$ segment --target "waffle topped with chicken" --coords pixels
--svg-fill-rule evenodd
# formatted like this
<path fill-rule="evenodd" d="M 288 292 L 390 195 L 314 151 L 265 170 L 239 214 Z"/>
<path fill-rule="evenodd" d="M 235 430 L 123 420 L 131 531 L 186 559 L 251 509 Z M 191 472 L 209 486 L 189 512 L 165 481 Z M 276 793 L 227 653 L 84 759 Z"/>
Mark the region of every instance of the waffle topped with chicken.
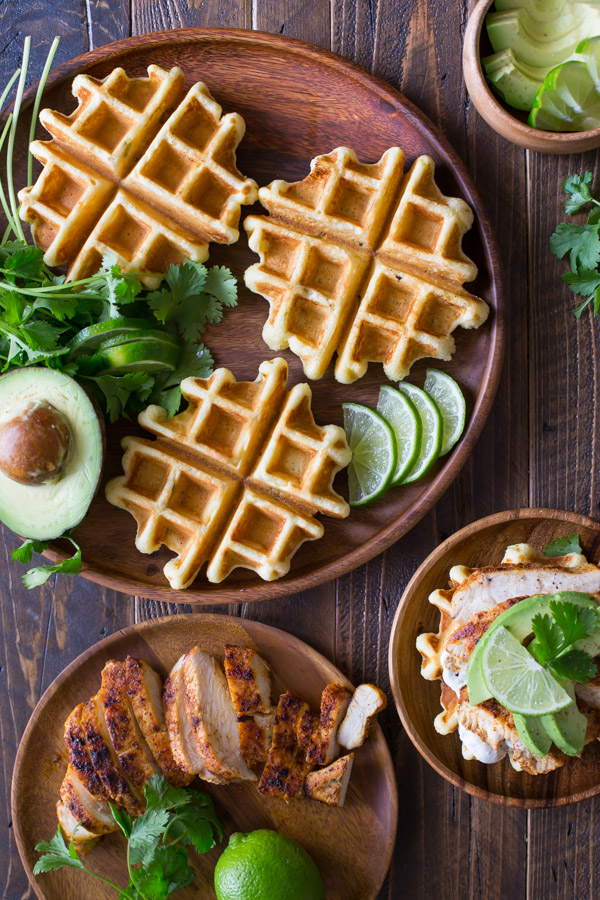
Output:
<path fill-rule="evenodd" d="M 53 140 L 32 142 L 31 151 L 44 167 L 35 184 L 19 192 L 21 218 L 31 224 L 34 242 L 45 251 L 44 260 L 50 266 L 69 265 L 69 279 L 85 278 L 98 270 L 104 252 L 112 252 L 122 270 L 140 273 L 164 273 L 171 263 L 177 264 L 187 257 L 200 263 L 207 259 L 210 241 L 228 244 L 237 240 L 241 204 L 253 203 L 257 194 L 257 184 L 237 171 L 235 153 L 246 127 L 239 113 L 224 115 L 204 83 L 196 83 L 184 94 L 184 74 L 177 66 L 168 71 L 151 64 L 147 77 L 130 77 L 119 67 L 101 81 L 83 73 L 74 78 L 72 90 L 79 104 L 70 116 L 46 108 L 40 112 L 40 120 Z"/>
<path fill-rule="evenodd" d="M 132 513 L 138 525 L 136 545 L 142 553 L 152 553 L 164 544 L 177 555 L 164 566 L 164 573 L 174 589 L 186 588 L 207 562 L 207 580 L 220 583 L 237 566 L 251 569 L 267 581 L 288 573 L 291 558 L 304 541 L 322 537 L 323 525 L 315 519 L 316 512 L 341 518 L 349 514 L 349 504 L 331 487 L 336 473 L 349 463 L 351 456 L 342 427 L 316 425 L 311 410 L 311 389 L 304 383 L 287 390 L 287 363 L 280 358 L 261 363 L 255 382 L 237 382 L 230 371 L 221 367 L 208 379 L 187 378 L 180 385 L 188 409 L 169 419 L 164 409 L 152 405 L 139 415 L 140 425 L 158 438 L 154 441 L 136 437 L 124 438 L 124 475 L 111 480 L 105 489 L 108 501 Z"/>
<path fill-rule="evenodd" d="M 492 698 L 474 706 L 470 704 L 467 686 L 467 667 L 475 646 L 498 615 L 527 597 L 539 594 L 553 594 L 560 591 L 575 591 L 589 594 L 600 603 L 600 566 L 589 563 L 581 553 L 571 553 L 562 557 L 544 557 L 529 544 L 517 544 L 507 548 L 500 565 L 472 569 L 458 564 L 450 570 L 450 589 L 433 591 L 428 600 L 441 611 L 439 633 L 421 633 L 415 645 L 423 657 L 421 673 L 426 680 L 441 680 L 441 711 L 434 721 L 436 732 L 446 735 L 458 731 L 464 759 L 492 764 L 507 756 L 513 768 L 535 775 L 549 772 L 563 765 L 569 757 L 553 745 L 545 757 L 538 757 L 524 745 L 517 731 L 512 714 Z M 600 677 L 584 684 L 575 684 L 577 703 L 588 719 L 586 743 L 600 737 Z"/>
<path fill-rule="evenodd" d="M 261 259 L 244 273 L 247 287 L 268 299 L 271 310 L 262 335 L 271 350 L 291 349 L 301 360 L 307 377 L 321 379 L 336 351 L 335 378 L 348 384 L 365 375 L 369 361 L 382 362 L 387 377 L 394 381 L 403 380 L 416 360 L 427 357 L 449 360 L 456 346 L 451 334 L 456 327 L 477 328 L 489 315 L 486 303 L 464 290 L 463 283 L 475 279 L 478 269 L 462 250 L 462 238 L 473 222 L 472 210 L 464 200 L 443 195 L 435 183 L 433 161 L 425 155 L 418 158 L 406 174 L 402 149 L 391 147 L 375 165 L 360 164 L 353 150 L 342 147 L 312 161 L 310 175 L 296 184 L 278 180 L 259 190 L 258 197 L 270 216 L 248 216 L 244 223 L 251 247 Z"/>

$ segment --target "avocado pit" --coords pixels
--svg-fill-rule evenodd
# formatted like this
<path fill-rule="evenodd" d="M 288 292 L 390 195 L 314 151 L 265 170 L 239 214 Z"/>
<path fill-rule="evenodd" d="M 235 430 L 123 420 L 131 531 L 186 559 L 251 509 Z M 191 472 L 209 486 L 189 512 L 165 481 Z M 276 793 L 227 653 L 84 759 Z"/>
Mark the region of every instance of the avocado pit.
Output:
<path fill-rule="evenodd" d="M 73 443 L 73 436 L 67 418 L 48 401 L 44 400 L 30 402 L 16 410 L 14 417 L 0 425 L 0 470 L 10 479 L 24 485 L 36 485 L 54 483 L 65 473 Z"/>

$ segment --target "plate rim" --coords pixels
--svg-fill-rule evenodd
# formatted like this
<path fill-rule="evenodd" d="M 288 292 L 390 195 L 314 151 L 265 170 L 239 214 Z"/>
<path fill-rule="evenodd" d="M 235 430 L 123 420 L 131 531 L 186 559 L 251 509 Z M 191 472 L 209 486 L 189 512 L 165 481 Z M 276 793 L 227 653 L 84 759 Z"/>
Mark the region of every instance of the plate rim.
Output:
<path fill-rule="evenodd" d="M 485 326 L 489 331 L 489 347 L 481 383 L 485 386 L 474 405 L 467 428 L 459 444 L 424 491 L 401 519 L 396 519 L 354 550 L 298 575 L 291 572 L 279 579 L 267 583 L 256 576 L 256 582 L 247 587 L 214 586 L 207 582 L 199 587 L 192 585 L 182 592 L 167 585 L 149 585 L 133 576 L 126 577 L 117 572 L 110 574 L 99 571 L 83 562 L 81 573 L 86 579 L 106 588 L 149 599 L 200 606 L 247 602 L 286 596 L 329 582 L 352 571 L 381 553 L 411 530 L 446 492 L 470 456 L 488 418 L 498 389 L 504 359 L 505 335 L 503 273 L 498 244 L 484 205 L 466 166 L 440 129 L 414 104 L 392 85 L 342 56 L 309 43 L 285 36 L 247 29 L 187 27 L 132 36 L 102 46 L 69 60 L 52 70 L 47 82 L 48 87 L 57 86 L 88 65 L 98 63 L 143 44 L 149 50 L 166 42 L 189 43 L 233 40 L 294 53 L 343 72 L 377 93 L 411 120 L 449 164 L 454 179 L 476 214 L 475 223 L 490 279 L 489 296 L 492 302 L 492 314 Z M 43 554 L 53 561 L 64 559 L 67 554 L 54 544 Z M 36 84 L 25 92 L 23 101 L 25 105 L 35 96 Z"/>
<path fill-rule="evenodd" d="M 522 519 L 539 518 L 563 521 L 588 527 L 600 531 L 600 521 L 582 513 L 549 507 L 523 507 L 494 513 L 471 522 L 448 537 L 431 552 L 414 573 L 403 592 L 393 619 L 388 648 L 388 669 L 391 689 L 397 711 L 404 729 L 413 745 L 428 764 L 448 782 L 476 798 L 486 800 L 500 806 L 527 809 L 543 809 L 560 807 L 580 802 L 600 794 L 600 778 L 596 787 L 560 797 L 542 798 L 519 798 L 493 792 L 474 784 L 459 775 L 440 761 L 417 732 L 407 711 L 395 662 L 398 654 L 401 626 L 414 588 L 422 575 L 448 551 L 474 532 L 488 527 Z"/>
<path fill-rule="evenodd" d="M 340 681 L 355 688 L 353 684 L 333 662 L 305 641 L 282 629 L 251 619 L 217 613 L 201 612 L 192 612 L 145 620 L 120 629 L 89 646 L 61 671 L 45 690 L 32 711 L 18 746 L 11 779 L 10 809 L 14 835 L 19 857 L 34 893 L 41 900 L 47 900 L 47 894 L 41 889 L 39 879 L 34 876 L 25 854 L 25 844 L 20 827 L 20 817 L 17 812 L 17 800 L 19 776 L 28 743 L 37 721 L 39 712 L 56 694 L 75 671 L 97 652 L 109 651 L 112 645 L 131 636 L 184 621 L 199 625 L 204 621 L 234 623 L 245 628 L 247 623 L 259 632 L 280 633 L 300 649 L 306 647 L 334 670 Z M 391 778 L 392 791 L 388 795 L 392 808 L 393 830 L 386 866 L 377 887 L 377 894 L 381 890 L 392 864 L 398 830 L 399 800 L 397 780 L 394 762 L 388 742 L 377 720 L 373 731 L 382 745 L 382 751 L 386 759 L 384 771 L 386 778 Z"/>

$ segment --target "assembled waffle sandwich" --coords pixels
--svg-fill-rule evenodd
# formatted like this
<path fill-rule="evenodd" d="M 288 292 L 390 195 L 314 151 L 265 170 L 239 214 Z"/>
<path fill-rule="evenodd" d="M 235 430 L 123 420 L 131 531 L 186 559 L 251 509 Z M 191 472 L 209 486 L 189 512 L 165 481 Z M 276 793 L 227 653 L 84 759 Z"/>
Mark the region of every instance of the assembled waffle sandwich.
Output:
<path fill-rule="evenodd" d="M 186 588 L 207 562 L 207 580 L 220 583 L 237 566 L 249 568 L 268 581 L 288 573 L 292 556 L 304 541 L 322 537 L 324 527 L 314 518 L 317 512 L 341 518 L 349 515 L 348 503 L 331 488 L 336 473 L 349 463 L 351 456 L 342 427 L 316 425 L 311 410 L 311 389 L 303 383 L 286 390 L 287 363 L 281 358 L 263 362 L 255 382 L 237 382 L 231 372 L 221 367 L 208 379 L 187 378 L 180 387 L 189 407 L 171 419 L 159 406 L 150 406 L 138 417 L 142 427 L 158 438 L 154 441 L 133 437 L 124 438 L 124 475 L 111 480 L 105 489 L 108 501 L 132 513 L 138 525 L 136 545 L 141 552 L 152 553 L 163 544 L 178 555 L 164 566 L 164 573 L 173 589 Z"/>
<path fill-rule="evenodd" d="M 405 378 L 414 362 L 425 357 L 449 360 L 456 346 L 450 333 L 457 327 L 476 328 L 486 320 L 489 307 L 461 286 L 476 277 L 477 268 L 461 249 L 462 238 L 473 222 L 472 210 L 464 200 L 443 196 L 434 180 L 434 161 L 421 155 L 405 175 L 403 150 L 391 147 L 375 165 L 360 164 L 353 150 L 343 147 L 312 160 L 310 173 L 302 182 L 290 183 L 278 180 L 258 191 L 259 200 L 271 215 L 245 218 L 250 246 L 261 258 L 244 273 L 247 287 L 268 299 L 271 310 L 262 335 L 270 349 L 291 349 L 301 360 L 307 377 L 321 379 L 336 351 L 335 378 L 345 384 L 364 376 L 370 361 L 382 362 L 387 376 L 396 381 Z"/>
<path fill-rule="evenodd" d="M 44 260 L 50 266 L 69 265 L 69 279 L 85 278 L 99 269 L 103 252 L 113 252 L 122 270 L 143 273 L 164 273 L 169 265 L 187 258 L 200 263 L 207 258 L 210 241 L 229 244 L 238 239 L 240 204 L 253 203 L 257 194 L 256 182 L 239 174 L 234 156 L 245 129 L 244 121 L 236 112 L 224 116 L 204 83 L 196 83 L 184 94 L 184 74 L 178 67 L 167 71 L 155 65 L 148 67 L 148 77 L 129 77 L 121 67 L 113 70 L 102 82 L 86 74 L 75 76 L 72 89 L 79 106 L 68 116 L 45 108 L 39 118 L 52 137 L 51 141 L 33 141 L 31 151 L 44 167 L 35 184 L 19 192 L 21 218 L 31 224 L 34 241 L 45 251 Z"/>

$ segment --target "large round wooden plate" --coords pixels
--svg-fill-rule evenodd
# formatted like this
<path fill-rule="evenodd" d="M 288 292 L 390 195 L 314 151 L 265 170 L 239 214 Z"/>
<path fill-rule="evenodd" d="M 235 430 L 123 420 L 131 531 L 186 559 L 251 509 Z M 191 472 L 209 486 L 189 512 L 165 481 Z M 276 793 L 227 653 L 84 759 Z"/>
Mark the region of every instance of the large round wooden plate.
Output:
<path fill-rule="evenodd" d="M 128 654 L 147 659 L 164 677 L 182 653 L 196 644 L 222 659 L 224 642 L 255 646 L 273 668 L 274 693 L 288 689 L 304 697 L 315 711 L 319 709 L 320 693 L 328 682 L 350 683 L 328 660 L 301 641 L 277 629 L 258 623 L 224 616 L 196 614 L 176 616 L 129 627 L 94 645 L 67 667 L 48 689 L 35 708 L 19 747 L 13 776 L 12 799 L 13 826 L 21 858 L 37 896 L 46 900 L 84 897 L 88 900 L 112 900 L 112 891 L 82 872 L 66 869 L 34 878 L 31 871 L 38 856 L 34 849 L 36 843 L 50 838 L 56 829 L 55 807 L 67 760 L 62 725 L 71 710 L 98 690 L 102 667 L 109 658 L 124 659 Z M 224 787 L 198 783 L 215 801 L 226 835 L 224 844 L 193 860 L 203 898 L 214 897 L 211 874 L 230 833 L 270 827 L 301 843 L 312 856 L 321 872 L 328 900 L 368 900 L 378 895 L 391 860 L 397 824 L 397 789 L 392 759 L 379 725 L 357 751 L 345 806 L 339 810 L 304 798 L 293 804 L 260 796 L 254 784 L 237 784 Z M 120 883 L 127 884 L 123 839 L 115 834 L 105 837 L 86 859 L 91 869 Z M 197 885 L 177 893 L 181 900 L 199 897 Z"/>
<path fill-rule="evenodd" d="M 128 39 L 86 54 L 56 70 L 44 95 L 44 105 L 67 112 L 75 106 L 70 91 L 73 75 L 84 71 L 100 78 L 119 65 L 132 75 L 142 75 L 150 63 L 184 68 L 187 85 L 203 79 L 226 111 L 238 110 L 248 127 L 238 153 L 239 168 L 263 185 L 278 177 L 294 181 L 306 176 L 311 158 L 344 144 L 354 148 L 363 161 L 375 161 L 392 144 L 403 147 L 409 164 L 418 154 L 429 154 L 436 162 L 438 183 L 446 193 L 464 197 L 475 211 L 475 224 L 465 241 L 465 250 L 479 266 L 479 277 L 470 287 L 492 307 L 489 321 L 477 331 L 456 330 L 457 349 L 452 362 L 441 366 L 458 380 L 467 395 L 469 426 L 459 446 L 434 469 L 430 477 L 410 487 L 393 490 L 369 508 L 353 511 L 347 520 L 326 520 L 324 538 L 301 546 L 288 576 L 267 585 L 247 570 L 238 569 L 222 585 L 211 585 L 202 574 L 183 595 L 171 591 L 161 569 L 170 555 L 165 549 L 151 559 L 134 549 L 135 523 L 127 513 L 110 506 L 100 492 L 77 536 L 83 548 L 84 576 L 107 586 L 152 598 L 193 603 L 215 603 L 254 600 L 288 594 L 337 577 L 378 554 L 412 527 L 445 491 L 468 457 L 487 417 L 496 390 L 502 358 L 502 313 L 497 251 L 487 218 L 462 162 L 428 120 L 398 92 L 346 60 L 312 46 L 277 36 L 247 31 L 189 29 Z M 217 365 L 230 367 L 238 379 L 255 379 L 260 361 L 277 356 L 262 341 L 261 332 L 269 310 L 266 300 L 247 291 L 241 281 L 244 270 L 258 258 L 249 250 L 243 229 L 240 241 L 229 248 L 213 247 L 210 261 L 228 264 L 240 280 L 240 308 L 227 314 L 224 323 L 205 334 Z M 319 423 L 342 423 L 341 403 L 348 399 L 375 405 L 380 385 L 385 379 L 381 365 L 371 365 L 367 376 L 350 386 L 337 384 L 331 369 L 321 381 L 313 383 L 315 417 Z M 127 423 L 109 429 L 106 479 L 121 472 L 119 438 L 136 427 Z M 305 380 L 298 359 L 288 351 L 282 354 L 290 365 L 290 384 Z M 413 368 L 412 379 L 422 384 L 426 361 Z M 346 492 L 345 475 L 338 477 L 337 488 Z"/>
<path fill-rule="evenodd" d="M 545 775 L 535 776 L 513 770 L 507 758 L 492 766 L 462 758 L 460 741 L 457 734 L 444 736 L 435 731 L 433 722 L 440 709 L 440 681 L 426 681 L 420 676 L 421 657 L 415 647 L 416 637 L 423 632 L 438 632 L 440 613 L 428 600 L 430 592 L 447 586 L 449 570 L 455 563 L 475 567 L 499 564 L 507 546 L 526 541 L 541 551 L 553 539 L 578 532 L 583 550 L 590 562 L 600 562 L 600 523 L 588 517 L 570 512 L 548 509 L 518 509 L 496 514 L 475 522 L 448 538 L 425 560 L 409 582 L 397 609 L 391 633 L 388 660 L 392 689 L 399 715 L 410 738 L 421 754 L 436 771 L 453 784 L 478 797 L 506 805 L 525 808 L 558 806 L 588 798 L 600 792 L 600 745 L 597 741 L 586 747 L 582 757 L 569 760 L 563 767 Z"/>

